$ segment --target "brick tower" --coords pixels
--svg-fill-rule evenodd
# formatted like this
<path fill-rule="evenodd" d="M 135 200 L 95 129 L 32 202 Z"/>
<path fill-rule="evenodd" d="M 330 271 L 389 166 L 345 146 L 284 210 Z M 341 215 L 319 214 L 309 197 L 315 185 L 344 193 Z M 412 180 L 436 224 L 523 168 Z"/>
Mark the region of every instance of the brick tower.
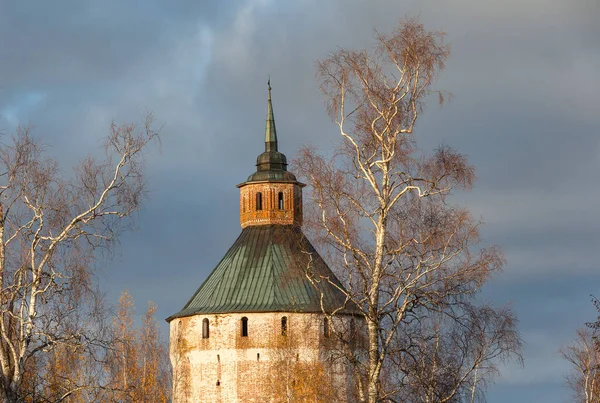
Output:
<path fill-rule="evenodd" d="M 330 322 L 325 313 L 338 312 L 342 322 L 351 323 L 354 312 L 347 307 L 342 285 L 302 233 L 302 189 L 305 185 L 297 181 L 295 175 L 287 170 L 287 159 L 279 150 L 269 84 L 269 90 L 265 137 L 265 151 L 257 157 L 256 171 L 239 185 L 241 234 L 212 272 L 181 310 L 167 319 L 170 324 L 170 353 L 173 370 L 173 403 L 228 403 L 241 402 L 272 403 L 288 401 L 327 402 L 349 402 L 349 370 L 341 361 L 333 359 L 339 343 L 330 334 Z M 310 281 L 306 274 L 322 281 Z"/>

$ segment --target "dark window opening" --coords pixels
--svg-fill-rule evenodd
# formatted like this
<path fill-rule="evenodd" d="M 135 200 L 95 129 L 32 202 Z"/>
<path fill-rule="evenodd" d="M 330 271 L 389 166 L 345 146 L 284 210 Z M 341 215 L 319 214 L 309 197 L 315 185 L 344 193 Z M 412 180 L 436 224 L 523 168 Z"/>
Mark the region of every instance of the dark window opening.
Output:
<path fill-rule="evenodd" d="M 220 386 L 220 381 L 218 380 L 217 379 L 216 386 Z"/>
<path fill-rule="evenodd" d="M 256 195 L 256 210 L 262 210 L 262 193 L 260 192 L 259 191 Z"/>
<path fill-rule="evenodd" d="M 284 199 L 283 192 L 279 192 L 278 195 L 278 202 L 279 210 L 283 210 L 284 208 Z"/>
<path fill-rule="evenodd" d="M 257 353 L 257 361 L 261 360 L 260 359 L 260 353 Z"/>
<path fill-rule="evenodd" d="M 285 316 L 281 318 L 281 335 L 283 336 L 287 336 L 287 317 Z"/>
<path fill-rule="evenodd" d="M 324 318 L 323 325 L 324 333 L 324 337 L 330 337 L 330 333 L 329 320 L 328 318 Z"/>
<path fill-rule="evenodd" d="M 205 339 L 209 338 L 209 320 L 206 318 L 204 318 L 202 324 L 202 338 Z"/>
<path fill-rule="evenodd" d="M 241 320 L 242 326 L 241 336 L 243 337 L 247 337 L 248 335 L 248 319 L 247 317 L 243 317 Z"/>

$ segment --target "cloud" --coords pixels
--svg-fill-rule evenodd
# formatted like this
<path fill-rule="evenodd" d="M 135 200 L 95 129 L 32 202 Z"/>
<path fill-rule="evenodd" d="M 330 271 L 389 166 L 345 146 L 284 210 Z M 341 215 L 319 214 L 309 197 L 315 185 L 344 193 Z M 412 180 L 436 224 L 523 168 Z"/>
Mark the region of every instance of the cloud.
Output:
<path fill-rule="evenodd" d="M 227 73 L 238 77 L 243 75 L 248 69 L 252 69 L 256 64 L 256 55 L 254 52 L 257 28 L 257 18 L 256 14 L 269 5 L 270 0 L 248 0 L 237 10 L 233 22 L 229 28 L 219 36 L 216 55 L 218 61 L 222 67 L 226 69 Z"/>
<path fill-rule="evenodd" d="M 14 127 L 18 125 L 22 125 L 27 123 L 29 117 L 33 115 L 36 111 L 43 103 L 47 97 L 47 93 L 40 91 L 24 91 L 26 92 L 17 93 L 12 96 L 5 105 L 0 106 L 0 119 L 4 119 L 10 127 Z"/>
<path fill-rule="evenodd" d="M 0 16 L 0 117 L 4 131 L 19 123 L 32 123 L 65 168 L 89 151 L 98 150 L 110 122 L 139 121 L 145 109 L 153 111 L 164 127 L 163 152 L 148 155 L 150 199 L 140 217 L 140 231 L 123 238 L 122 256 L 104 270 L 106 283 L 115 294 L 128 287 L 140 305 L 153 298 L 164 317 L 178 310 L 229 247 L 239 232 L 236 185 L 253 171 L 256 155 L 261 152 L 266 108 L 266 78 L 272 76 L 275 115 L 282 150 L 290 160 L 301 145 L 314 144 L 327 154 L 340 136 L 326 114 L 315 76 L 315 61 L 340 47 L 363 48 L 373 45 L 373 28 L 388 33 L 403 15 L 419 15 L 427 28 L 445 30 L 453 53 L 436 86 L 454 93 L 453 100 L 441 109 L 431 105 L 426 110 L 414 136 L 425 152 L 444 142 L 467 154 L 476 166 L 479 179 L 473 192 L 454 198 L 488 223 L 481 231 L 486 242 L 503 245 L 509 265 L 484 293 L 499 304 L 514 300 L 526 341 L 526 369 L 509 368 L 488 401 L 527 401 L 541 385 L 559 384 L 564 368 L 555 351 L 570 339 L 569 332 L 594 314 L 586 297 L 598 283 L 597 262 L 600 192 L 596 185 L 600 162 L 600 117 L 597 112 L 600 94 L 600 24 L 600 2 L 584 0 L 411 1 L 311 0 L 303 2 L 246 1 L 237 3 L 217 1 L 182 1 L 170 5 L 148 0 L 141 9 L 119 1 L 96 3 L 3 4 Z M 566 389 L 554 390 L 547 402 L 567 395 Z"/>

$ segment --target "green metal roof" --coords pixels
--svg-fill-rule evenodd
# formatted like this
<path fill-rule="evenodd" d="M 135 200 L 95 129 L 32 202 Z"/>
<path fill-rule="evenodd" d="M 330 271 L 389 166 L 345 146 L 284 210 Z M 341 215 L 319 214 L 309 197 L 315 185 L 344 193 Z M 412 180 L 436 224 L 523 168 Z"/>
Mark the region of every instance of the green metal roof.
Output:
<path fill-rule="evenodd" d="M 336 286 L 343 287 L 336 277 L 303 234 L 300 228 L 290 225 L 247 226 L 221 261 L 180 312 L 168 317 L 167 321 L 180 317 L 204 313 L 261 312 L 322 312 L 320 301 L 322 292 L 324 308 L 330 312 L 345 305 L 345 296 Z M 306 278 L 306 269 L 311 258 L 310 269 L 317 278 L 327 277 L 332 284 L 327 281 L 321 281 L 316 287 Z M 357 310 L 349 305 L 342 312 L 353 313 Z"/>

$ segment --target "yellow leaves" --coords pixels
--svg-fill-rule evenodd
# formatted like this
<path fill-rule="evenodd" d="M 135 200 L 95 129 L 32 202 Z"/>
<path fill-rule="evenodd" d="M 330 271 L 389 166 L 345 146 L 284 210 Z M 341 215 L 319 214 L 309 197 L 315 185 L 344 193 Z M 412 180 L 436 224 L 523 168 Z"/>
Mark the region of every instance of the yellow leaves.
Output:
<path fill-rule="evenodd" d="M 333 368 L 330 361 L 324 361 L 319 358 L 318 352 L 314 351 L 307 355 L 302 343 L 294 333 L 288 332 L 286 336 L 279 337 L 272 353 L 273 367 L 278 369 L 272 375 L 269 393 L 276 403 L 328 403 L 342 401 L 338 395 L 340 391 L 336 389 Z"/>
<path fill-rule="evenodd" d="M 168 362 L 168 353 L 166 345 L 161 341 L 158 324 L 154 317 L 157 307 L 154 303 L 149 302 L 148 307 L 142 318 L 142 325 L 138 330 L 133 326 L 135 310 L 133 300 L 127 291 L 121 295 L 114 324 L 117 338 L 115 359 L 111 364 L 112 384 L 116 386 L 118 396 L 117 401 L 164 403 L 169 402 L 171 389 L 170 380 L 170 368 Z"/>
<path fill-rule="evenodd" d="M 109 326 L 110 342 L 106 340 L 99 341 L 96 347 L 85 347 L 76 340 L 66 340 L 56 345 L 40 359 L 35 356 L 26 361 L 20 399 L 25 403 L 51 402 L 78 403 L 101 402 L 112 403 L 169 403 L 171 396 L 171 377 L 167 346 L 160 337 L 159 326 L 154 316 L 157 308 L 155 304 L 150 302 L 139 327 L 135 326 L 135 307 L 133 299 L 126 290 L 121 296 L 112 322 Z"/>

